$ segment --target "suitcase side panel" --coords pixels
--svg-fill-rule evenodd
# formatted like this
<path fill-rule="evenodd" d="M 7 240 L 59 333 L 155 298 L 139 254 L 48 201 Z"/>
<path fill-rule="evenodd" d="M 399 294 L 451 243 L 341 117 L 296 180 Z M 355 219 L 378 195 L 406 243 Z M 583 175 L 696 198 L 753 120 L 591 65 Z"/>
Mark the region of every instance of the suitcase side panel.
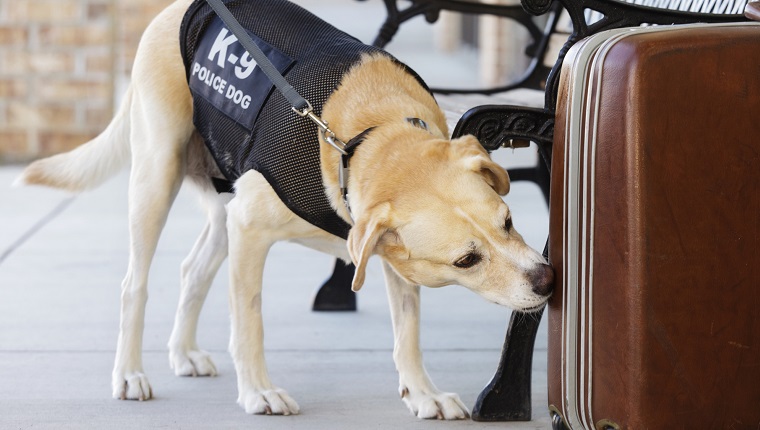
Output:
<path fill-rule="evenodd" d="M 575 427 L 592 428 L 605 417 L 625 428 L 706 428 L 747 425 L 758 416 L 760 370 L 757 340 L 760 327 L 751 309 L 758 307 L 758 295 L 746 285 L 760 285 L 758 251 L 758 170 L 758 123 L 746 114 L 740 124 L 712 124 L 702 111 L 696 120 L 702 128 L 692 127 L 694 106 L 703 111 L 712 107 L 711 100 L 725 107 L 740 99 L 748 112 L 760 112 L 753 99 L 760 94 L 748 80 L 760 75 L 756 64 L 745 67 L 713 94 L 681 101 L 676 111 L 681 115 L 668 116 L 671 99 L 685 94 L 696 95 L 709 80 L 699 68 L 690 68 L 691 82 L 669 72 L 688 68 L 689 51 L 694 35 L 683 35 L 690 42 L 675 49 L 684 54 L 646 79 L 648 83 L 659 83 L 660 87 L 642 85 L 643 68 L 660 57 L 650 48 L 643 50 L 631 41 L 610 47 L 610 61 L 597 63 L 601 79 L 590 81 L 579 96 L 569 84 L 568 59 L 563 67 L 554 143 L 550 221 L 550 261 L 555 267 L 557 288 L 549 306 L 549 403 Z M 701 169 L 710 172 L 715 162 L 729 165 L 744 162 L 732 180 L 724 181 L 733 194 L 749 196 L 736 209 L 736 219 L 720 225 L 724 232 L 705 242 L 697 234 L 689 239 L 716 250 L 725 247 L 726 237 L 745 238 L 745 242 L 729 252 L 738 264 L 725 266 L 713 257 L 706 274 L 691 267 L 703 263 L 705 252 L 691 245 L 691 265 L 672 246 L 683 243 L 694 213 L 703 213 L 703 225 L 724 221 L 725 211 L 716 217 L 697 207 L 704 198 L 704 186 L 695 183 L 687 204 L 669 212 L 685 182 L 693 182 L 689 159 L 699 155 L 703 147 L 684 154 L 670 142 L 683 142 L 681 128 L 698 130 L 696 139 L 723 140 L 726 126 L 735 134 L 727 139 L 744 149 L 721 152 L 720 157 L 703 157 Z M 710 316 L 710 304 L 720 303 L 722 328 L 742 341 L 726 339 L 705 343 L 705 334 L 715 336 L 713 323 L 708 333 L 702 320 L 695 323 L 693 302 L 701 302 L 701 314 Z M 718 289 L 697 283 L 725 269 L 733 274 L 725 278 L 740 295 L 718 294 Z M 583 134 L 570 143 L 568 112 L 575 103 L 583 103 Z M 760 47 L 744 45 L 732 54 L 721 53 L 707 64 L 736 64 L 737 52 L 760 52 Z M 713 347 L 720 361 L 709 378 L 701 378 L 700 371 Z M 688 288 L 663 288 L 686 279 L 709 293 L 697 300 Z M 725 29 L 731 25 L 709 30 L 709 40 L 726 31 L 732 46 L 745 30 Z M 568 160 L 584 161 L 589 168 L 575 167 L 577 177 L 567 172 Z M 740 322 L 727 321 L 725 309 L 736 309 L 743 317 Z M 673 156 L 681 160 L 680 182 L 673 180 Z M 568 209 L 568 183 L 575 180 L 575 200 Z M 636 96 L 639 92 L 658 96 L 644 104 Z M 635 32 L 681 31 L 672 27 Z M 717 122 L 734 122 L 734 116 L 724 115 Z M 721 389 L 721 403 L 711 391 L 715 387 Z M 725 199 L 714 201 L 712 206 L 731 205 Z M 743 390 L 739 396 L 731 392 L 732 385 Z M 692 326 L 702 323 L 701 332 L 692 332 Z M 714 50 L 726 43 L 725 39 L 713 45 Z M 576 229 L 574 239 L 567 233 Z M 756 32 L 750 39 L 760 40 Z"/>
<path fill-rule="evenodd" d="M 760 33 L 758 26 L 712 27 L 664 32 L 643 32 L 620 41 L 609 52 L 602 70 L 600 115 L 596 125 L 596 167 L 596 195 L 595 254 L 593 289 L 593 314 L 592 382 L 594 419 L 609 418 L 628 428 L 693 428 L 756 427 L 760 421 L 760 318 L 755 316 L 760 302 L 760 255 L 756 249 L 760 231 L 760 122 L 754 114 L 760 111 L 760 55 Z M 614 398 L 622 394 L 629 399 L 626 411 L 616 419 Z M 610 363 L 617 362 L 628 363 L 624 368 Z"/>

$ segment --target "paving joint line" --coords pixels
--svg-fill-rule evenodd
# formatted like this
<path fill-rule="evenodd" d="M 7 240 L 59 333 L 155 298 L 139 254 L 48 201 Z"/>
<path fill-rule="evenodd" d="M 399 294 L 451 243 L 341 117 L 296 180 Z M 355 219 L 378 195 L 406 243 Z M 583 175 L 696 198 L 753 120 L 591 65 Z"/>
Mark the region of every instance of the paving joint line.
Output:
<path fill-rule="evenodd" d="M 17 239 L 6 248 L 0 255 L 0 265 L 15 251 L 21 247 L 26 242 L 51 221 L 63 212 L 76 198 L 76 195 L 65 199 L 58 203 L 53 209 L 40 219 L 30 228 L 26 231 Z"/>

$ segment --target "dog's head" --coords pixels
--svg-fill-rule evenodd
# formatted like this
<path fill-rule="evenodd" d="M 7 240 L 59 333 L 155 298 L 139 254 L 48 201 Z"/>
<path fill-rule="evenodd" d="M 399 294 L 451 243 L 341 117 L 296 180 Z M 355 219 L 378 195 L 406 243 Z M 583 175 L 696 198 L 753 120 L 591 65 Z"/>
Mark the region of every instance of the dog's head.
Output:
<path fill-rule="evenodd" d="M 467 287 L 488 300 L 519 310 L 534 310 L 545 303 L 552 291 L 553 272 L 541 255 L 527 245 L 513 226 L 510 211 L 501 197 L 509 192 L 509 179 L 505 170 L 493 161 L 474 137 L 467 136 L 451 141 L 439 140 L 423 147 L 417 144 L 416 150 L 425 152 L 424 156 L 404 160 L 395 158 L 394 174 L 386 182 L 393 190 L 375 190 L 374 206 L 365 208 L 349 235 L 349 251 L 357 269 L 353 284 L 355 292 L 362 287 L 367 261 L 372 254 L 378 254 L 387 261 L 400 276 L 410 283 L 434 287 L 457 284 Z"/>

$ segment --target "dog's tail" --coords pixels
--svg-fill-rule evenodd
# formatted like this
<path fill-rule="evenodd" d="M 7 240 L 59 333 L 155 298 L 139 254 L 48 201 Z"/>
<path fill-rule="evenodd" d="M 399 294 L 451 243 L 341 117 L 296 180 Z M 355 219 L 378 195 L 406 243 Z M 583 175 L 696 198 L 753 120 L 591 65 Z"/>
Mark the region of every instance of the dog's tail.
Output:
<path fill-rule="evenodd" d="M 129 134 L 130 130 L 130 108 L 132 96 L 131 86 L 125 96 L 118 111 L 107 128 L 99 135 L 90 141 L 68 152 L 38 160 L 29 165 L 15 181 L 13 186 L 30 185 L 40 185 L 65 190 L 76 193 L 97 187 L 118 172 L 129 162 L 130 156 Z"/>

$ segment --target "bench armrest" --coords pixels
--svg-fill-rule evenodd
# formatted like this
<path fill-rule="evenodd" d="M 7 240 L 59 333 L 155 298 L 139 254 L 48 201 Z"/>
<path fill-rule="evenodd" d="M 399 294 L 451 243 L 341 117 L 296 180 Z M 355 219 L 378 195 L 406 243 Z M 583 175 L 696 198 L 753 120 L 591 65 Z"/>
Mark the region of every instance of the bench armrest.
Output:
<path fill-rule="evenodd" d="M 530 141 L 535 142 L 541 147 L 550 147 L 552 143 L 554 126 L 554 112 L 546 109 L 542 109 L 507 105 L 485 105 L 472 108 L 463 115 L 457 124 L 453 132 L 453 136 L 457 137 L 467 134 L 474 135 L 489 152 L 502 147 L 513 147 L 526 146 L 521 142 Z"/>

